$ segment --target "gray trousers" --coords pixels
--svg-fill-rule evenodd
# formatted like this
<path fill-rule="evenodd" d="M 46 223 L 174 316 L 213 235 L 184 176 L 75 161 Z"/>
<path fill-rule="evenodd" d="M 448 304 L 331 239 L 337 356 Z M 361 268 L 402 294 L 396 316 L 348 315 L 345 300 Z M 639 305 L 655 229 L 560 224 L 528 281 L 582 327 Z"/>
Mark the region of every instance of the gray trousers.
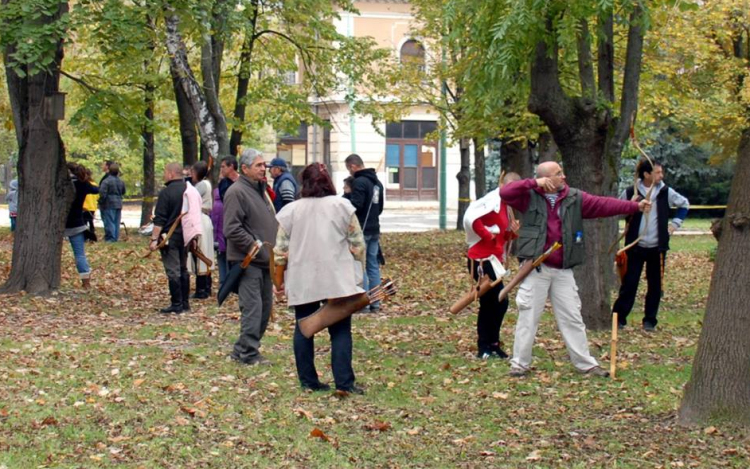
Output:
<path fill-rule="evenodd" d="M 273 305 L 273 297 L 272 282 L 269 270 L 255 267 L 251 265 L 244 272 L 240 280 L 238 289 L 241 318 L 240 335 L 234 346 L 234 355 L 242 361 L 247 361 L 259 355 L 260 342 L 266 330 Z"/>

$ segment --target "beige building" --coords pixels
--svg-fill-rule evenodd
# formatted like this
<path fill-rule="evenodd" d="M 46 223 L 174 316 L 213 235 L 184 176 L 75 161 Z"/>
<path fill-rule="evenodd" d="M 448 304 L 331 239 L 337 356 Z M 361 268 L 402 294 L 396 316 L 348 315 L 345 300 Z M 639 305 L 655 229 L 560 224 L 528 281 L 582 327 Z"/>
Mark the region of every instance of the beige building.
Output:
<path fill-rule="evenodd" d="M 349 104 L 341 93 L 310 100 L 316 112 L 321 118 L 330 122 L 330 129 L 316 125 L 301 125 L 298 135 L 282 139 L 278 147 L 278 154 L 297 168 L 316 161 L 329 165 L 337 190 L 341 190 L 344 178 L 349 176 L 343 162 L 350 153 L 359 153 L 367 167 L 375 168 L 386 190 L 387 207 L 405 206 L 438 207 L 440 154 L 438 142 L 426 140 L 425 136 L 437 128 L 438 115 L 427 107 L 411 109 L 401 122 L 378 126 L 377 132 L 370 118 L 351 114 Z M 360 14 L 341 13 L 341 18 L 336 25 L 339 32 L 347 36 L 372 37 L 380 47 L 390 48 L 397 57 L 424 57 L 425 52 L 417 38 L 411 35 L 413 19 L 409 2 L 397 0 L 372 0 L 354 2 Z M 458 182 L 455 176 L 459 170 L 460 158 L 457 147 L 447 148 L 447 202 L 450 209 L 457 205 Z"/>

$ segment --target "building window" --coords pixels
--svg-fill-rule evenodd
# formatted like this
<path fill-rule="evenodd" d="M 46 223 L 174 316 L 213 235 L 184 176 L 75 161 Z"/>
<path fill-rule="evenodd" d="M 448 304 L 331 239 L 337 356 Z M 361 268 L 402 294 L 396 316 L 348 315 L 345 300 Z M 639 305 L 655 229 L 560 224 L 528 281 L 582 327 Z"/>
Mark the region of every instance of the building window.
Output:
<path fill-rule="evenodd" d="M 400 55 L 400 62 L 405 65 L 416 66 L 421 71 L 425 72 L 425 50 L 423 46 L 419 41 L 413 39 L 409 39 L 401 46 Z"/>
<path fill-rule="evenodd" d="M 287 85 L 292 86 L 297 84 L 297 72 L 295 71 L 285 71 L 287 72 L 282 72 L 283 81 L 285 85 Z"/>

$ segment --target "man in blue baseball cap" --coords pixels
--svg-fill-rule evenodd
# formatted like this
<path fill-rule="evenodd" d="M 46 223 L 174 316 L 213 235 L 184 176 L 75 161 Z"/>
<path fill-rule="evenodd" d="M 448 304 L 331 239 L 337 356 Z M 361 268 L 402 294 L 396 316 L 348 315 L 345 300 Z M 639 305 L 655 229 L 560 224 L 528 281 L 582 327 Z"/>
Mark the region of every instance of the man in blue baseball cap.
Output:
<path fill-rule="evenodd" d="M 298 187 L 295 179 L 288 170 L 286 161 L 283 158 L 277 157 L 272 159 L 269 165 L 271 176 L 274 178 L 273 189 L 276 195 L 274 202 L 274 206 L 277 213 L 286 205 L 294 201 L 296 197 Z"/>

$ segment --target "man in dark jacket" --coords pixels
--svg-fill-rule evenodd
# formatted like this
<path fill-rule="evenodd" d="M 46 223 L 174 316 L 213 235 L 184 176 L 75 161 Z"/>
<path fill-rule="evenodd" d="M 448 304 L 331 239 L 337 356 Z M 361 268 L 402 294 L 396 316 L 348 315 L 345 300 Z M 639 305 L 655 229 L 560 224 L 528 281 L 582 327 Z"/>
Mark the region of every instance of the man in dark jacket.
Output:
<path fill-rule="evenodd" d="M 638 167 L 638 198 L 644 198 L 650 193 L 651 200 L 655 207 L 647 216 L 637 213 L 630 219 L 624 241 L 628 246 L 638 238 L 638 243 L 627 251 L 627 269 L 617 299 L 614 304 L 613 311 L 617 312 L 619 328 L 625 327 L 628 316 L 632 310 L 644 265 L 646 266 L 647 290 L 644 306 L 644 317 L 642 325 L 645 332 L 654 332 L 658 322 L 657 317 L 663 287 L 662 283 L 666 254 L 669 249 L 669 237 L 680 227 L 689 210 L 689 200 L 663 182 L 663 166 L 658 162 L 642 161 Z M 635 188 L 631 186 L 621 193 L 621 199 L 632 200 Z M 675 217 L 670 221 L 669 217 L 670 207 L 678 207 Z"/>
<path fill-rule="evenodd" d="M 174 230 L 166 245 L 161 250 L 161 257 L 169 282 L 169 288 L 171 303 L 168 307 L 161 309 L 160 312 L 165 314 L 174 313 L 178 314 L 189 311 L 189 274 L 187 268 L 187 250 L 184 244 L 181 223 L 179 217 L 182 210 L 183 194 L 186 188 L 186 184 L 182 176 L 182 166 L 178 163 L 174 162 L 166 165 L 164 171 L 164 180 L 166 187 L 159 192 L 153 220 L 154 226 L 149 247 L 152 251 L 156 250 L 162 235 L 166 235 L 174 225 Z"/>
<path fill-rule="evenodd" d="M 277 213 L 286 205 L 294 201 L 296 198 L 298 187 L 294 177 L 288 170 L 287 163 L 283 158 L 277 157 L 270 162 L 270 173 L 274 180 L 273 185 L 273 190 L 276 195 L 274 202 L 274 207 Z"/>
<path fill-rule="evenodd" d="M 229 358 L 240 363 L 251 365 L 263 363 L 267 361 L 259 352 L 260 343 L 268 324 L 273 303 L 273 287 L 269 267 L 270 255 L 274 245 L 278 226 L 272 204 L 266 190 L 265 177 L 266 167 L 261 153 L 254 149 L 247 149 L 242 152 L 239 163 L 241 176 L 228 189 L 224 198 L 224 212 L 223 229 L 227 244 L 227 259 L 229 266 L 242 261 L 257 240 L 265 243 L 254 259 L 243 273 L 238 286 L 239 303 L 241 314 L 241 326 L 240 335 Z"/>
<path fill-rule="evenodd" d="M 105 242 L 116 242 L 119 238 L 119 229 L 121 220 L 121 216 L 123 197 L 126 193 L 126 188 L 124 183 L 119 177 L 119 165 L 113 162 L 109 167 L 108 177 L 102 180 L 99 190 L 99 206 L 105 230 Z"/>
<path fill-rule="evenodd" d="M 531 365 L 533 345 L 539 322 L 549 296 L 558 326 L 563 337 L 572 363 L 580 373 L 607 378 L 610 374 L 600 367 L 595 358 L 589 352 L 586 329 L 581 316 L 581 304 L 572 268 L 583 263 L 585 259 L 585 239 L 582 220 L 619 215 L 626 215 L 649 210 L 651 203 L 644 200 L 639 203 L 608 197 L 595 196 L 567 186 L 562 168 L 555 162 L 544 162 L 537 167 L 537 179 L 525 179 L 505 184 L 500 191 L 501 199 L 510 206 L 522 213 L 516 256 L 523 260 L 537 258 L 556 242 L 562 243 L 562 248 L 554 252 L 522 281 L 516 297 L 516 303 L 519 311 L 511 364 L 510 375 L 518 377 L 526 375 Z"/>
<path fill-rule="evenodd" d="M 364 289 L 367 291 L 379 285 L 381 281 L 380 274 L 380 266 L 378 260 L 380 227 L 379 222 L 379 217 L 383 210 L 384 202 L 383 198 L 384 194 L 383 186 L 378 179 L 375 170 L 371 168 L 365 169 L 364 164 L 360 156 L 356 154 L 351 154 L 345 160 L 346 167 L 353 179 L 350 200 L 356 210 L 357 217 L 363 231 L 366 247 L 366 262 L 364 280 Z M 377 302 L 371 304 L 369 310 L 378 311 L 381 305 Z"/>

